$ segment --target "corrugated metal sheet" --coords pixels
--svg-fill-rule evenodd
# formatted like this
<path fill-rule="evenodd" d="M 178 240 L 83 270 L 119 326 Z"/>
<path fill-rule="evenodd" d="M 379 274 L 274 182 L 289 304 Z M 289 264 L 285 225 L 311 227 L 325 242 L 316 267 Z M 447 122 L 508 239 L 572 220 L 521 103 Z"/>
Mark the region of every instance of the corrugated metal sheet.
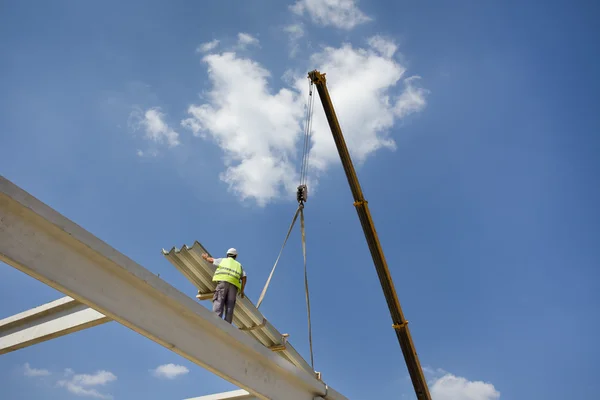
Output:
<path fill-rule="evenodd" d="M 234 313 L 233 323 L 242 331 L 253 337 L 265 346 L 275 351 L 285 359 L 297 366 L 316 376 L 317 375 L 306 361 L 293 347 L 279 331 L 269 323 L 263 315 L 247 297 L 242 298 L 238 296 Z M 164 256 L 189 280 L 198 288 L 198 299 L 211 299 L 215 289 L 216 285 L 211 279 L 216 267 L 202 258 L 202 253 L 210 254 L 197 240 L 190 248 L 186 244 L 180 249 L 173 247 L 170 251 L 162 250 Z"/>

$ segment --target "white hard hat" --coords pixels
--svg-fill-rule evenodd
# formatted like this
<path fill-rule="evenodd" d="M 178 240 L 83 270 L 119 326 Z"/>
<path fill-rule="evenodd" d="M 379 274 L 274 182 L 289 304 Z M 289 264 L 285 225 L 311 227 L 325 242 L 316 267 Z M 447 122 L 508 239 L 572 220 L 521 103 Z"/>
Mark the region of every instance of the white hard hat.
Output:
<path fill-rule="evenodd" d="M 235 248 L 231 248 L 227 250 L 227 254 L 230 255 L 228 254 L 232 255 L 237 256 L 237 250 Z"/>

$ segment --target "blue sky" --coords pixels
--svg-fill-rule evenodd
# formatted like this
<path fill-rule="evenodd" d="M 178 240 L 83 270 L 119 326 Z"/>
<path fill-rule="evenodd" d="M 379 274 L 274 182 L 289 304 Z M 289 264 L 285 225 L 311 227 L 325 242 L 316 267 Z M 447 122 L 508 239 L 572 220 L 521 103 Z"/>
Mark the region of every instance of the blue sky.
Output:
<path fill-rule="evenodd" d="M 192 297 L 195 289 L 161 255 L 160 250 L 199 240 L 215 255 L 234 245 L 248 273 L 248 296 L 256 302 L 294 213 L 306 72 L 317 67 L 328 74 L 332 97 L 356 164 L 419 355 L 437 400 L 545 399 L 588 398 L 597 393 L 600 284 L 597 266 L 600 259 L 599 117 L 597 66 L 599 57 L 596 3 L 549 0 L 543 3 L 462 1 L 445 2 L 330 1 L 330 9 L 315 1 L 255 1 L 251 2 L 131 1 L 3 2 L 0 17 L 0 173 Z M 315 363 L 327 383 L 351 399 L 415 398 L 344 175 L 316 100 L 310 198 L 306 209 Z M 34 398 L 46 400 L 102 397 L 118 399 L 179 399 L 233 389 L 228 383 L 114 322 L 0 357 L 0 385 L 7 400 Z M 295 231 L 260 310 L 308 357 L 300 238 Z M 0 265 L 0 318 L 58 298 L 61 294 L 5 265 Z M 173 379 L 159 378 L 151 371 L 170 362 L 188 369 Z"/>

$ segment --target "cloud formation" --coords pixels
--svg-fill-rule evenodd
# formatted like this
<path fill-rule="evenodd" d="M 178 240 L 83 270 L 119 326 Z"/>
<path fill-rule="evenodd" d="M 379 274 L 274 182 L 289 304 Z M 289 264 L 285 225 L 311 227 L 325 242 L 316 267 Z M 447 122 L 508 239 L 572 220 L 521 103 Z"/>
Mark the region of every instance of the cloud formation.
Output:
<path fill-rule="evenodd" d="M 298 0 L 295 4 L 290 7 L 295 14 L 300 15 L 308 14 L 308 15 L 314 23 L 324 26 L 333 26 L 340 29 L 350 30 L 359 25 L 373 20 L 359 9 L 355 0 Z"/>
<path fill-rule="evenodd" d="M 170 363 L 168 364 L 161 365 L 150 371 L 154 376 L 159 378 L 174 379 L 179 376 L 189 373 L 189 369 L 184 366 Z"/>
<path fill-rule="evenodd" d="M 112 372 L 101 370 L 93 374 L 74 374 L 72 369 L 69 368 L 65 370 L 65 376 L 69 378 L 58 381 L 56 386 L 63 387 L 68 391 L 73 394 L 84 397 L 89 397 L 101 399 L 113 399 L 112 395 L 99 392 L 94 386 L 104 386 L 111 382 L 115 381 L 117 378 Z"/>
<path fill-rule="evenodd" d="M 202 59 L 206 66 L 211 87 L 203 93 L 206 103 L 193 105 L 188 108 L 189 117 L 182 121 L 183 126 L 193 131 L 195 135 L 214 142 L 223 150 L 225 170 L 220 176 L 241 199 L 254 199 L 261 207 L 285 194 L 293 195 L 298 181 L 297 175 L 299 142 L 302 137 L 308 84 L 305 71 L 297 74 L 288 72 L 288 87 L 272 89 L 272 77 L 270 71 L 256 61 L 229 51 L 206 54 Z M 351 154 L 358 162 L 362 162 L 370 155 L 381 148 L 394 149 L 395 144 L 390 131 L 398 120 L 425 108 L 427 91 L 419 86 L 418 77 L 404 77 L 406 68 L 395 59 L 396 47 L 393 41 L 381 36 L 374 36 L 368 40 L 365 48 L 357 48 L 345 43 L 339 48 L 325 47 L 310 58 L 310 64 L 327 73 L 328 87 Z M 311 158 L 311 168 L 319 174 L 325 171 L 338 156 L 324 113 L 317 97 L 315 101 Z"/>
<path fill-rule="evenodd" d="M 500 392 L 496 390 L 493 384 L 480 381 L 471 381 L 463 377 L 458 377 L 440 368 L 435 369 L 425 366 L 423 370 L 428 379 L 428 383 L 432 400 L 496 400 L 500 398 Z"/>
<path fill-rule="evenodd" d="M 284 31 L 290 35 L 290 39 L 296 40 L 304 36 L 304 29 L 302 24 L 292 24 L 285 27 L 284 26 Z"/>
<path fill-rule="evenodd" d="M 134 109 L 130 114 L 129 123 L 130 128 L 135 131 L 142 129 L 145 135 L 145 138 L 159 144 L 167 144 L 169 148 L 180 144 L 179 139 L 179 134 L 172 129 L 165 121 L 165 115 L 158 106 L 143 111 L 138 108 Z"/>
<path fill-rule="evenodd" d="M 31 377 L 48 376 L 51 374 L 49 370 L 45 369 L 40 369 L 32 368 L 29 363 L 25 363 L 24 366 L 24 375 L 27 376 Z"/>
<path fill-rule="evenodd" d="M 495 388 L 493 384 L 480 381 L 470 381 L 465 378 L 456 376 L 448 373 L 440 378 L 435 380 L 430 390 L 431 394 L 433 400 L 495 400 L 500 398 L 500 394 Z"/>
<path fill-rule="evenodd" d="M 283 30 L 288 36 L 289 40 L 290 52 L 290 57 L 295 57 L 295 56 L 299 50 L 299 46 L 298 42 L 305 34 L 303 25 L 300 23 L 295 23 L 297 24 L 292 24 L 284 27 Z"/>
<path fill-rule="evenodd" d="M 403 78 L 407 69 L 395 59 L 396 46 L 393 41 L 380 36 L 374 36 L 368 40 L 368 46 L 364 48 L 356 48 L 349 44 L 343 44 L 340 48 L 326 47 L 311 57 L 311 65 L 316 65 L 320 71 L 326 73 L 327 86 L 348 146 L 354 160 L 359 163 L 364 162 L 368 156 L 380 149 L 385 148 L 393 150 L 396 146 L 390 131 L 398 120 L 411 114 L 420 111 L 425 107 L 427 91 L 419 86 L 419 76 Z M 313 121 L 313 145 L 311 153 L 312 166 L 323 172 L 332 162 L 338 162 L 338 154 L 324 112 L 317 96 Z M 298 90 L 307 84 L 303 78 L 296 83 Z"/>
<path fill-rule="evenodd" d="M 190 117 L 182 122 L 183 126 L 192 130 L 195 135 L 212 140 L 224 151 L 226 171 L 221 174 L 221 179 L 230 185 L 231 190 L 242 198 L 253 198 L 261 205 L 278 196 L 281 189 L 293 190 L 295 181 L 295 168 L 288 160 L 293 157 L 297 138 L 301 128 L 300 121 L 303 114 L 302 104 L 296 92 L 285 88 L 275 92 L 269 89 L 268 79 L 271 73 L 258 63 L 248 58 L 240 57 L 233 52 L 225 52 L 218 54 L 210 54 L 202 58 L 208 69 L 208 77 L 213 87 L 204 94 L 208 102 L 204 104 L 190 106 L 188 110 Z"/>
<path fill-rule="evenodd" d="M 239 34 L 238 32 L 238 45 L 240 48 L 244 48 L 251 45 L 258 46 L 259 44 L 259 40 L 251 35 L 247 33 L 240 32 Z"/>
<path fill-rule="evenodd" d="M 208 42 L 202 43 L 202 44 L 198 46 L 197 51 L 200 52 L 208 52 L 213 50 L 219 45 L 220 41 L 216 39 L 213 40 Z"/>

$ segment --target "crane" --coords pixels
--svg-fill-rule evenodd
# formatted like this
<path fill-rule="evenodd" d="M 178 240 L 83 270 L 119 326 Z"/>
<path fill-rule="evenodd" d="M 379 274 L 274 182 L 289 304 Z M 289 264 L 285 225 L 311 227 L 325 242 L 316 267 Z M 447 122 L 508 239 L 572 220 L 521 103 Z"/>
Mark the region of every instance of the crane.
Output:
<path fill-rule="evenodd" d="M 308 75 L 310 82 L 316 86 L 334 140 L 354 199 L 354 204 L 381 284 L 392 319 L 392 326 L 396 333 L 410 376 L 418 400 L 431 400 L 430 394 L 408 326 L 408 322 L 404 317 L 378 236 L 369 210 L 368 203 L 365 199 L 344 138 L 327 88 L 325 74 L 313 69 Z"/>

